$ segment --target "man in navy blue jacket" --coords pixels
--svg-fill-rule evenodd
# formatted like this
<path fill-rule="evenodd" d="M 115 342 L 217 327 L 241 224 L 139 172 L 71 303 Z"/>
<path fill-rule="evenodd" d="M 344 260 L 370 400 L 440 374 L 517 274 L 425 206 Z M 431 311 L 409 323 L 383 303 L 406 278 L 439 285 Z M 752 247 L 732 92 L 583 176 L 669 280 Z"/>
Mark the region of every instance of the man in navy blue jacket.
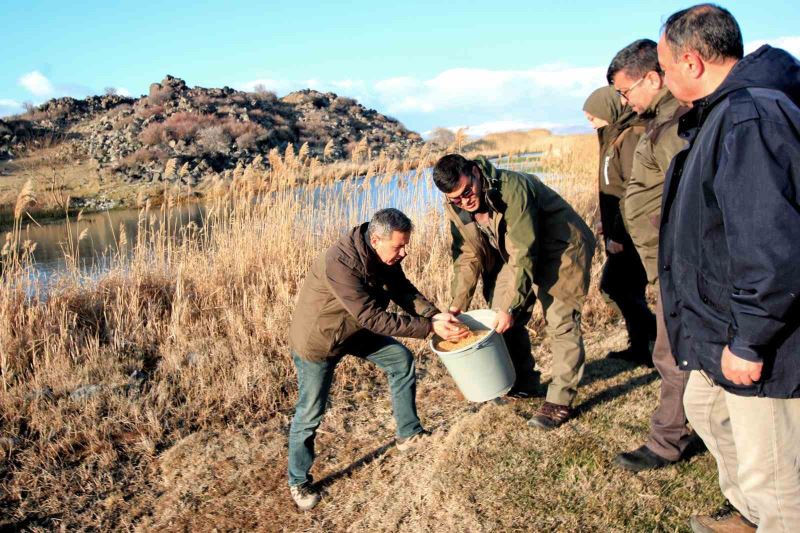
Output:
<path fill-rule="evenodd" d="M 744 58 L 740 28 L 731 14 L 720 7 L 706 4 L 679 11 L 667 20 L 657 49 L 668 87 L 679 100 L 692 103 L 692 109 L 680 121 L 679 132 L 690 144 L 673 159 L 665 185 L 662 209 L 659 262 L 662 299 L 670 341 L 680 368 L 691 372 L 684 399 L 687 417 L 718 462 L 720 487 L 734 509 L 725 513 L 691 518 L 694 531 L 753 530 L 756 523 L 760 531 L 797 531 L 800 519 L 800 258 L 800 63 L 785 51 L 765 46 Z"/>

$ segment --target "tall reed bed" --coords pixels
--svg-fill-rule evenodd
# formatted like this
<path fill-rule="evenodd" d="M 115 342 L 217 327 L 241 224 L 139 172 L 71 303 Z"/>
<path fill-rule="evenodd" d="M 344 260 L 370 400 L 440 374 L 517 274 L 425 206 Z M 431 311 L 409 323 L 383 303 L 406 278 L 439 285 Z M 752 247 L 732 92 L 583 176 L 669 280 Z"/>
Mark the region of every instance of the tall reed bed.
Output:
<path fill-rule="evenodd" d="M 5 260 L 0 297 L 0 435 L 7 444 L 7 460 L 0 464 L 0 514 L 58 516 L 68 508 L 83 521 L 102 515 L 97 509 L 112 492 L 127 498 L 132 487 L 148 486 L 147 474 L 159 453 L 197 429 L 263 424 L 274 429 L 287 420 L 297 390 L 286 338 L 295 299 L 311 262 L 345 230 L 369 218 L 374 208 L 400 204 L 416 223 L 411 253 L 403 264 L 408 277 L 428 296 L 442 306 L 447 304 L 450 278 L 449 235 L 439 207 L 428 197 L 419 196 L 420 181 L 429 179 L 419 161 L 431 163 L 429 154 L 417 162 L 371 162 L 374 179 L 340 182 L 332 189 L 324 179 L 308 180 L 310 166 L 286 163 L 249 171 L 215 182 L 202 225 L 177 226 L 172 221 L 179 190 L 165 189 L 159 203 L 143 201 L 136 237 L 117 234 L 119 253 L 108 273 L 90 278 L 75 268 L 45 294 L 27 272 L 27 257 L 20 241 L 24 196 L 12 236 L 7 239 L 14 261 Z M 594 201 L 594 152 L 581 140 L 563 144 L 561 153 L 543 160 L 545 170 L 564 176 L 558 190 L 588 218 Z M 373 368 L 345 360 L 335 386 L 338 391 L 357 388 L 378 375 Z M 594 288 L 584 313 L 588 328 L 603 324 L 610 317 Z M 398 173 L 396 189 L 385 186 L 393 173 Z M 375 203 L 362 200 L 366 191 L 375 196 Z M 411 346 L 422 353 L 423 343 L 412 341 Z M 531 323 L 534 336 L 542 317 Z"/>

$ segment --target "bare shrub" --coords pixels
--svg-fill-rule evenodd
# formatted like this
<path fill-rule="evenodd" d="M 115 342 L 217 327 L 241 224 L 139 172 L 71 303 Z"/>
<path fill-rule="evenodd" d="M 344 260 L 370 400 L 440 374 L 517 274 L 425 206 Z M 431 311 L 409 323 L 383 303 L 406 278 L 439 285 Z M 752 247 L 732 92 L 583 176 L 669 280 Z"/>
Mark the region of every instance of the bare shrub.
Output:
<path fill-rule="evenodd" d="M 103 91 L 106 96 L 114 96 L 118 94 L 118 90 L 114 87 L 105 87 Z"/>
<path fill-rule="evenodd" d="M 441 127 L 436 127 L 431 133 L 429 139 L 429 143 L 435 146 L 435 147 L 443 149 L 453 144 L 455 140 L 455 133 L 448 129 Z"/>
<path fill-rule="evenodd" d="M 248 122 L 238 121 L 234 119 L 227 119 L 222 124 L 223 127 L 228 134 L 233 138 L 237 138 L 245 134 L 252 134 L 257 138 L 265 134 L 264 128 L 255 122 Z"/>
<path fill-rule="evenodd" d="M 148 147 L 146 148 L 142 148 L 121 159 L 117 166 L 120 169 L 133 167 L 155 161 L 165 161 L 167 158 L 167 154 L 163 149 Z"/>
<path fill-rule="evenodd" d="M 339 96 L 332 101 L 330 106 L 332 110 L 339 111 L 344 111 L 349 109 L 357 105 L 356 100 L 346 97 Z"/>
<path fill-rule="evenodd" d="M 173 97 L 173 91 L 168 87 L 161 87 L 159 88 L 151 88 L 149 95 L 147 99 L 150 104 L 155 105 L 161 105 L 165 103 Z"/>
<path fill-rule="evenodd" d="M 255 95 L 257 100 L 270 103 L 276 102 L 278 99 L 277 93 L 270 91 L 265 91 L 263 92 L 256 92 Z"/>
<path fill-rule="evenodd" d="M 224 154 L 228 153 L 231 141 L 231 137 L 224 129 L 222 125 L 214 125 L 200 130 L 197 135 L 197 144 L 202 148 L 204 153 L 220 153 Z"/>
<path fill-rule="evenodd" d="M 154 122 L 143 128 L 138 137 L 142 143 L 148 146 L 154 146 L 164 142 L 165 138 L 164 136 L 165 132 L 165 128 L 164 123 Z"/>
<path fill-rule="evenodd" d="M 241 135 L 236 138 L 236 144 L 238 148 L 243 149 L 251 149 L 256 147 L 258 138 L 256 134 L 251 132 L 248 132 Z"/>
<path fill-rule="evenodd" d="M 164 105 L 146 105 L 138 108 L 135 112 L 136 116 L 143 119 L 147 119 L 155 115 L 164 114 L 165 110 Z"/>
<path fill-rule="evenodd" d="M 325 119 L 320 115 L 314 114 L 306 120 L 301 123 L 302 133 L 306 138 L 315 143 L 320 142 L 325 139 L 329 138 L 331 133 Z"/>
<path fill-rule="evenodd" d="M 170 115 L 164 123 L 165 131 L 163 138 L 173 140 L 181 140 L 188 141 L 194 138 L 199 130 L 218 124 L 221 121 L 214 115 L 201 114 L 186 112 L 180 112 Z"/>

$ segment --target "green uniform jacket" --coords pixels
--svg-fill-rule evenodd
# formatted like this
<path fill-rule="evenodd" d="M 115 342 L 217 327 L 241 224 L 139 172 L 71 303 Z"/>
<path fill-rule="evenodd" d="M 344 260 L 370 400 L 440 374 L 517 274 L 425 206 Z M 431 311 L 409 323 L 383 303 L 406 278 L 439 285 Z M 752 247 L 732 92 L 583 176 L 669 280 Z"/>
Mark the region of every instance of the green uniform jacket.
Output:
<path fill-rule="evenodd" d="M 679 137 L 677 131 L 679 118 L 688 110 L 664 87 L 642 117 L 652 117 L 648 123 L 646 132 L 640 139 L 634 154 L 630 181 L 625 191 L 623 206 L 623 216 L 628 230 L 645 267 L 649 281 L 654 282 L 658 279 L 657 258 L 661 202 L 665 175 L 673 157 L 685 146 L 686 141 Z"/>
<path fill-rule="evenodd" d="M 591 261 L 595 248 L 595 240 L 589 227 L 563 198 L 533 175 L 496 169 L 482 156 L 475 160 L 484 175 L 484 201 L 492 211 L 492 234 L 499 236 L 498 245 L 504 264 L 497 276 L 491 307 L 516 315 L 535 301 L 534 285 L 570 305 L 577 311 L 581 310 L 589 286 Z M 444 207 L 450 223 L 454 269 L 451 291 L 452 299 L 451 305 L 463 310 L 468 309 L 479 278 L 491 266 L 493 251 L 487 237 L 478 227 L 471 214 L 447 202 Z"/>
<path fill-rule="evenodd" d="M 610 131 L 610 137 L 604 130 L 600 145 L 601 161 L 599 190 L 602 193 L 622 199 L 631 177 L 632 163 L 633 156 L 637 145 L 646 128 L 646 122 L 635 116 L 622 118 L 620 123 L 615 125 L 615 130 Z M 606 126 L 603 130 L 610 127 Z"/>
<path fill-rule="evenodd" d="M 621 117 L 618 122 L 602 128 L 598 131 L 600 146 L 600 169 L 599 173 L 600 211 L 604 237 L 622 243 L 630 239 L 622 215 L 623 208 L 622 199 L 630 181 L 634 153 L 639 141 L 645 130 L 646 122 L 631 111 Z"/>

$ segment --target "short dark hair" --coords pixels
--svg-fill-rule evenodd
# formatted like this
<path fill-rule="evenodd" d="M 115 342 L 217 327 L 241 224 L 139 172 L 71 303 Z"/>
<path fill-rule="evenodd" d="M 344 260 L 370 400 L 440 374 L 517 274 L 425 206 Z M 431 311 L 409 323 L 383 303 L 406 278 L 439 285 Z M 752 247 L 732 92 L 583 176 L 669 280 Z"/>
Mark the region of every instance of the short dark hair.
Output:
<path fill-rule="evenodd" d="M 458 154 L 448 154 L 439 159 L 435 165 L 433 171 L 433 179 L 436 186 L 442 193 L 449 193 L 455 190 L 458 186 L 461 176 L 472 176 L 472 170 L 477 164 L 473 161 L 465 158 Z"/>
<path fill-rule="evenodd" d="M 676 12 L 668 18 L 663 27 L 663 34 L 674 56 L 689 49 L 697 52 L 703 60 L 711 62 L 732 58 L 737 60 L 742 58 L 744 54 L 742 35 L 738 23 L 729 11 L 719 6 L 712 4 L 701 4 Z"/>
<path fill-rule="evenodd" d="M 611 62 L 608 68 L 606 77 L 609 84 L 613 84 L 614 78 L 618 72 L 622 71 L 628 76 L 632 78 L 643 78 L 648 72 L 654 71 L 662 75 L 662 71 L 658 61 L 657 48 L 657 43 L 649 39 L 639 39 L 625 47 L 617 53 Z"/>
<path fill-rule="evenodd" d="M 404 233 L 410 233 L 413 229 L 413 223 L 404 213 L 397 209 L 393 208 L 386 208 L 378 211 L 373 215 L 369 223 L 367 232 L 368 236 L 377 235 L 381 238 L 391 237 L 392 232 L 397 231 Z"/>

